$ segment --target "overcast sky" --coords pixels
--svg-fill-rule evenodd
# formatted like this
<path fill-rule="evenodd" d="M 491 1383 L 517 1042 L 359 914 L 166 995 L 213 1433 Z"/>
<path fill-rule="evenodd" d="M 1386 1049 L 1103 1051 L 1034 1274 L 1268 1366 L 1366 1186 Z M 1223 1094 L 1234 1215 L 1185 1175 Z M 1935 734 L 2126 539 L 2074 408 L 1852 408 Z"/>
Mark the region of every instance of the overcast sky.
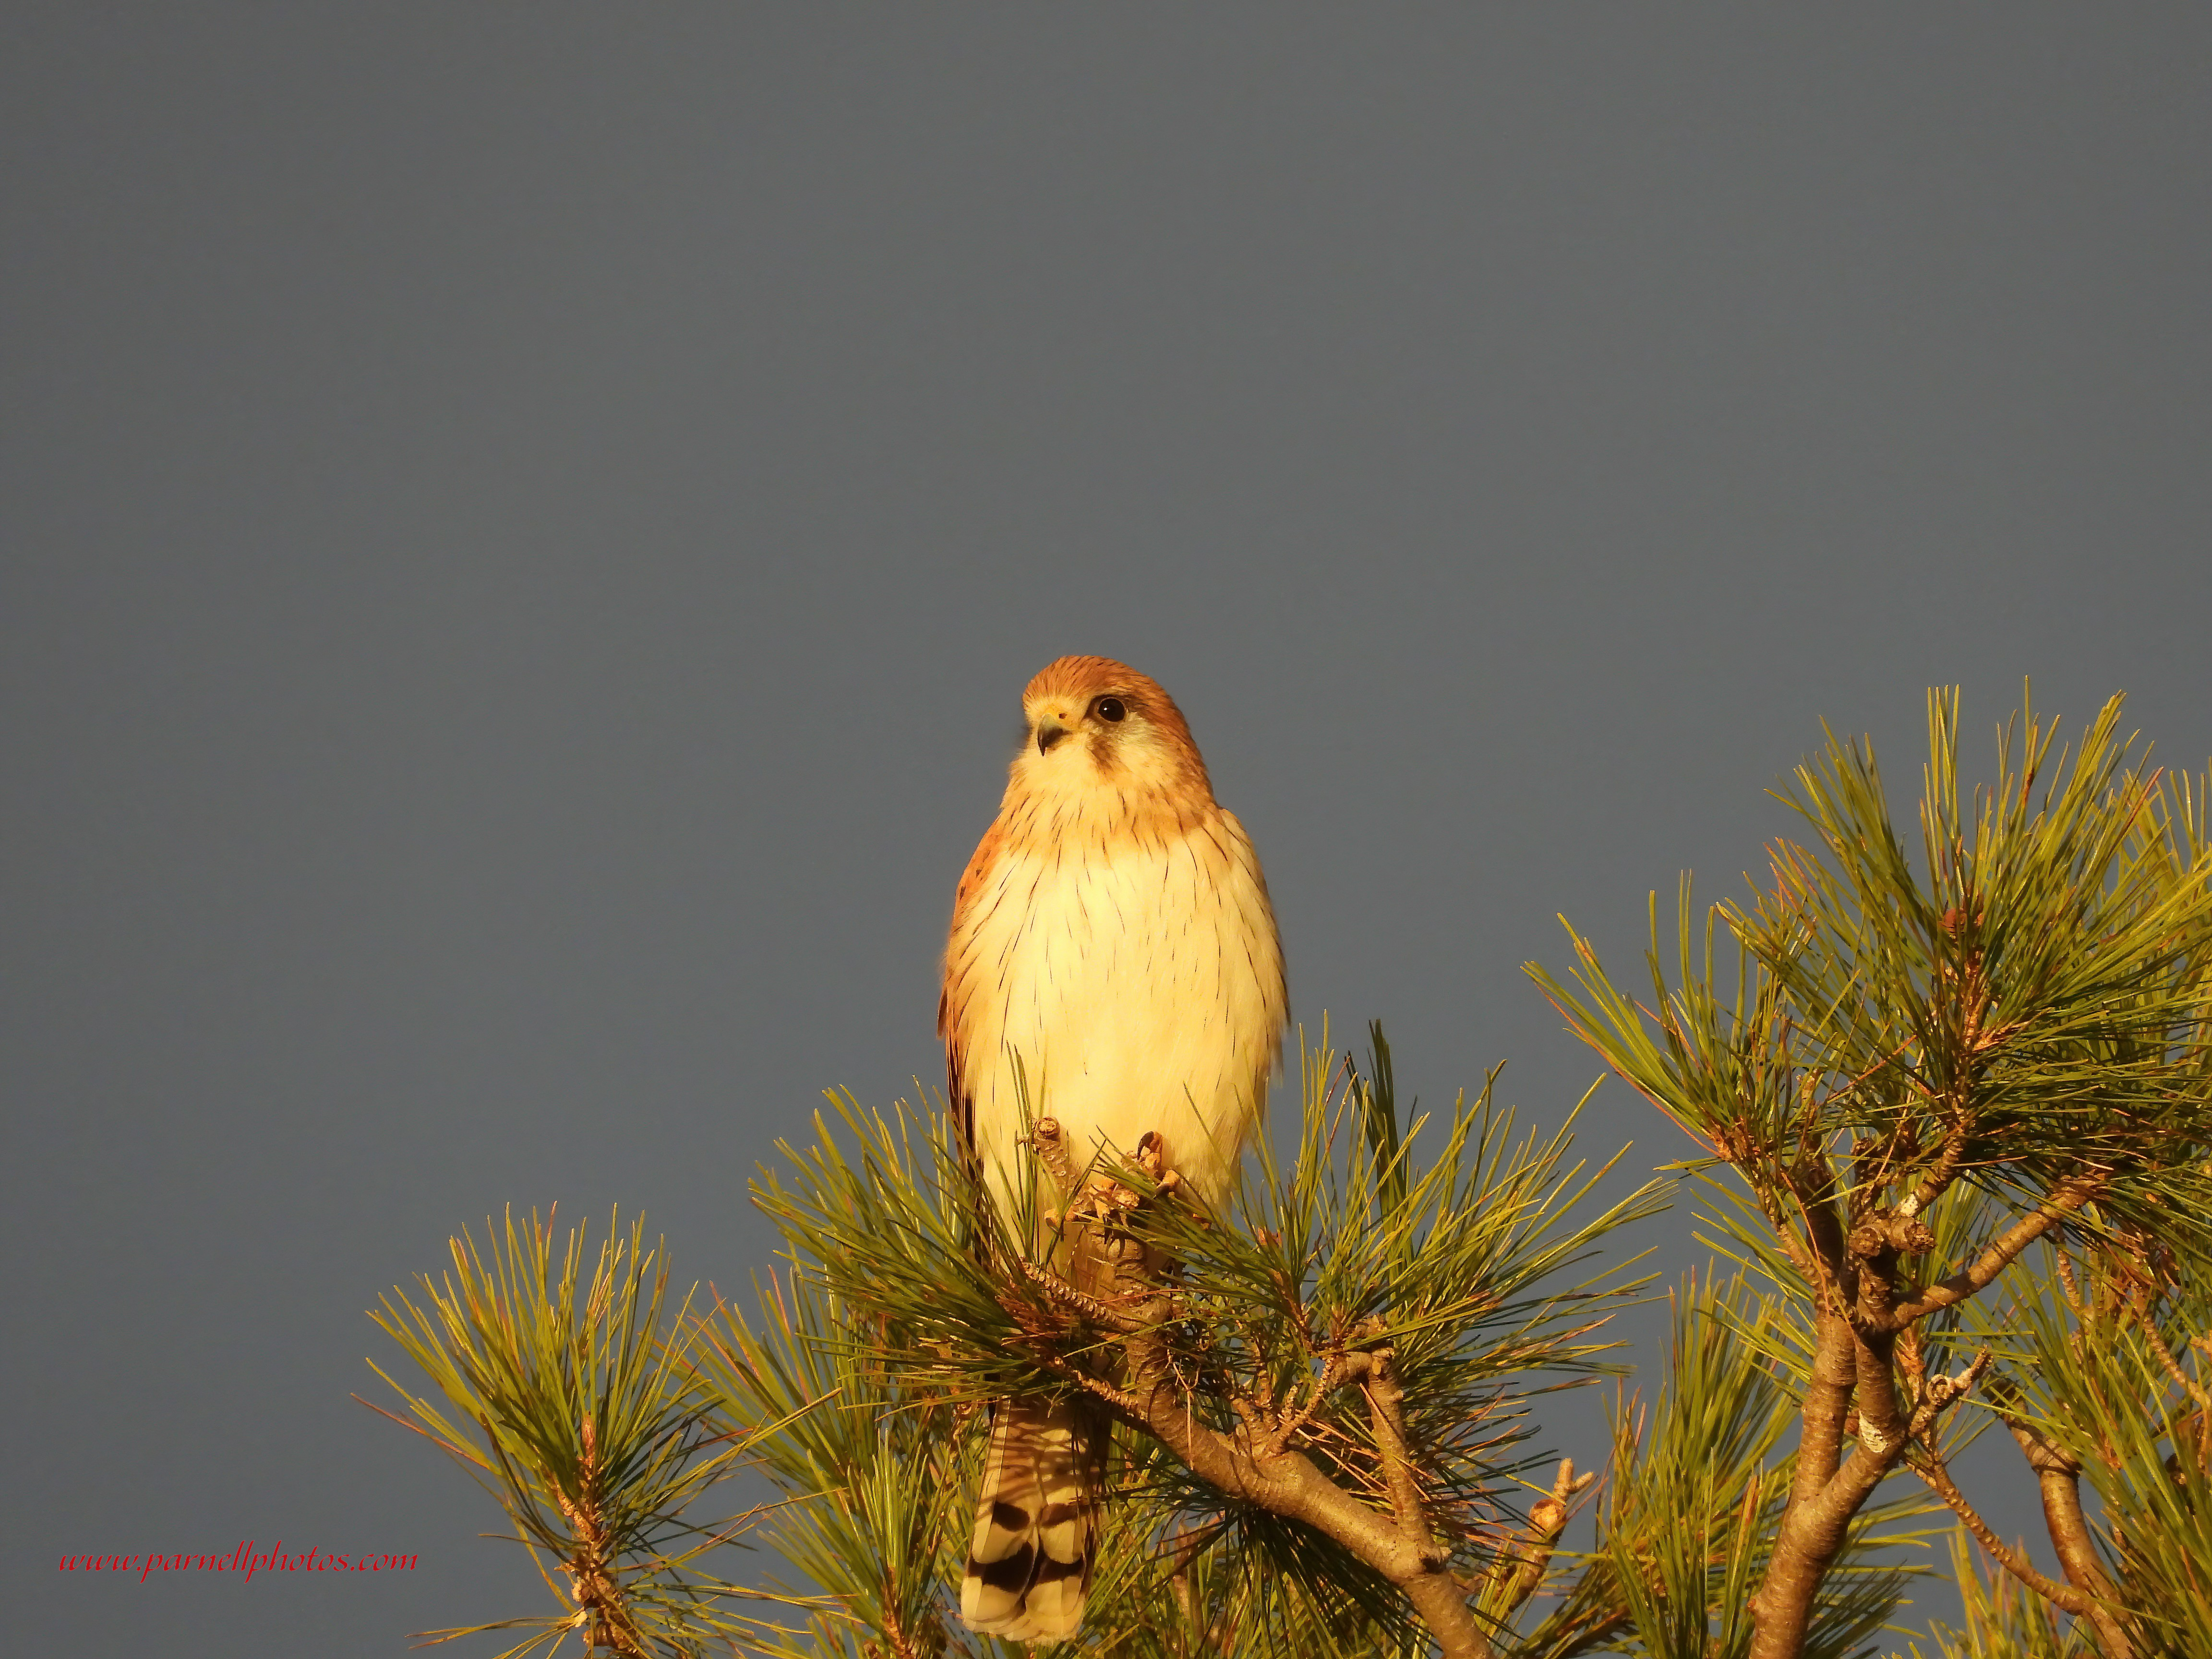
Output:
<path fill-rule="evenodd" d="M 544 1593 L 460 1473 L 348 1398 L 401 1361 L 362 1311 L 503 1205 L 646 1214 L 690 1278 L 741 1285 L 774 1249 L 744 1182 L 832 1085 L 881 1104 L 939 1075 L 934 977 L 955 876 L 996 807 L 1025 678 L 1061 653 L 1117 655 L 1168 685 L 1267 864 L 1303 1021 L 1389 1022 L 1404 1085 L 1436 1103 L 1506 1059 L 1503 1093 L 1548 1124 L 1596 1074 L 1519 966 L 1565 962 L 1559 912 L 1632 962 L 1648 894 L 1690 868 L 1722 895 L 1789 821 L 1765 791 L 1834 726 L 1872 736 L 1909 800 L 1929 685 L 1960 684 L 1977 763 L 2027 678 L 2072 730 L 2114 690 L 2166 760 L 2201 769 L 2212 737 L 2212 11 L 2197 9 L 1309 7 L 14 6 L 0 47 L 0 674 L 4 679 L 9 1645 L 22 1652 L 391 1655 L 413 1630 L 541 1610 Z M 420 1553 L 411 1578 L 120 1581 L 56 1573 L 63 1553 L 225 1550 L 241 1540 Z M 1599 1091 L 1583 1144 L 1648 1169 L 1683 1146 L 1618 1083 Z M 1669 1273 L 1702 1257 L 1681 1212 L 1650 1231 Z M 1559 1449 L 1595 1461 L 1591 1420 L 1561 1415 Z"/>

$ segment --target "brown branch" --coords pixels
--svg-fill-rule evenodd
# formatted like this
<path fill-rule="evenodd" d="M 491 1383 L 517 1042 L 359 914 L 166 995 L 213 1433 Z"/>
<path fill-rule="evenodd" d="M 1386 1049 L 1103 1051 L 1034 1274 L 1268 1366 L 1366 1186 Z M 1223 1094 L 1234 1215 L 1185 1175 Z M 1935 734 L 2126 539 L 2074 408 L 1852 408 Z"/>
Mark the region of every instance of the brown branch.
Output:
<path fill-rule="evenodd" d="M 1942 1411 L 1966 1394 L 1988 1369 L 1991 1356 L 1984 1350 L 1958 1378 L 1939 1377 L 1924 1384 L 1909 1419 L 1899 1407 L 1891 1360 L 1895 1339 L 1886 1332 L 1858 1332 L 1833 1313 L 1822 1313 L 1810 1387 L 1803 1410 L 1798 1468 L 1765 1578 L 1754 1597 L 1755 1628 L 1749 1659 L 1794 1659 L 1802 1650 L 1820 1583 L 1847 1536 L 1850 1522 L 1881 1481 L 1906 1457 L 1914 1439 L 1926 1433 Z M 1842 1437 L 1854 1427 L 1859 1445 L 1847 1461 L 1839 1456 Z M 1907 1354 L 1907 1369 L 1925 1376 L 1916 1350 Z M 1856 1394 L 1858 1411 L 1849 1409 Z"/>
<path fill-rule="evenodd" d="M 1393 1354 L 1385 1346 L 1331 1354 L 1304 1409 L 1288 1413 L 1283 1401 L 1231 1395 L 1237 1428 L 1223 1432 L 1201 1420 L 1168 1339 L 1176 1304 L 1159 1282 L 1158 1262 L 1111 1212 L 1139 1204 L 1139 1195 L 1101 1182 L 1097 1212 L 1067 1218 L 1092 1224 L 1078 1240 L 1079 1278 L 1091 1283 L 1086 1266 L 1097 1269 L 1097 1295 L 1031 1261 L 1018 1261 L 1020 1272 L 1053 1303 L 1120 1338 L 1122 1387 L 1085 1372 L 1054 1353 L 1042 1356 L 1047 1367 L 1075 1381 L 1117 1419 L 1153 1437 L 1196 1476 L 1221 1492 L 1311 1527 L 1347 1549 L 1407 1596 L 1448 1659 L 1491 1659 L 1492 1649 L 1449 1569 L 1449 1550 L 1437 1547 L 1419 1496 Z M 1285 1444 L 1325 1395 L 1356 1376 L 1367 1395 L 1392 1511 L 1384 1516 L 1327 1477 L 1311 1459 Z M 1041 1157 L 1048 1158 L 1058 1144 L 1057 1127 L 1042 1120 L 1033 1129 Z M 1173 1176 L 1154 1136 L 1140 1150 L 1151 1153 L 1164 1192 Z M 1379 1339 L 1381 1328 L 1353 1336 Z"/>
<path fill-rule="evenodd" d="M 1899 1407 L 1891 1363 L 1893 1339 L 1877 1335 L 1870 1339 L 1855 1334 L 1856 1344 L 1856 1432 L 1862 1444 L 1893 1465 L 1909 1454 L 1911 1442 L 1925 1440 L 1932 1448 L 1929 1434 L 1941 1413 L 1972 1390 L 1990 1368 L 1994 1356 L 1989 1348 L 1982 1348 L 1966 1369 L 1955 1376 L 1940 1376 L 1928 1380 L 1917 1341 L 1908 1346 L 1902 1360 L 1913 1384 L 1914 1396 L 1910 1414 Z"/>
<path fill-rule="evenodd" d="M 1856 1367 L 1856 1345 L 1847 1323 L 1835 1312 L 1817 1312 L 1816 1342 L 1810 1381 L 1802 1413 L 1801 1449 L 1793 1481 L 1792 1504 L 1817 1498 L 1839 1467 L 1844 1425 L 1850 1413 Z"/>
<path fill-rule="evenodd" d="M 1370 1351 L 1370 1371 L 1363 1383 L 1388 1495 L 1401 1532 L 1414 1540 L 1425 1558 L 1441 1566 L 1449 1555 L 1434 1551 L 1432 1530 L 1413 1474 L 1403 1412 L 1403 1391 L 1396 1373 L 1395 1351 L 1387 1347 Z"/>
<path fill-rule="evenodd" d="M 1041 1356 L 1042 1362 L 1047 1369 L 1066 1377 L 1121 1416 L 1133 1420 L 1142 1416 L 1142 1403 L 1134 1396 L 1091 1374 L 1056 1354 L 1047 1353 Z"/>
<path fill-rule="evenodd" d="M 1898 1302 L 1889 1316 L 1897 1327 L 1962 1302 L 1987 1286 L 2031 1243 L 2092 1200 L 2104 1188 L 2105 1176 L 2100 1172 L 2061 1183 L 2036 1210 L 2022 1217 L 1990 1244 L 1970 1267 Z"/>
<path fill-rule="evenodd" d="M 1917 1440 L 1926 1438 L 1941 1413 L 1965 1395 L 1988 1373 L 1993 1360 L 1992 1350 L 1982 1347 L 1965 1370 L 1955 1376 L 1941 1376 L 1924 1384 L 1907 1431 L 1908 1438 Z"/>
<path fill-rule="evenodd" d="M 2061 1243 L 2054 1251 L 2057 1271 L 2065 1300 L 2078 1321 L 2086 1321 L 2089 1316 L 2081 1297 L 2073 1264 Z"/>
<path fill-rule="evenodd" d="M 2017 1414 L 2023 1410 L 2017 1392 L 2008 1383 L 1993 1383 L 1990 1390 L 2007 1407 L 1999 1413 L 2037 1478 L 2047 1531 L 2067 1579 L 2092 1601 L 2088 1613 L 2108 1659 L 2128 1659 L 2132 1649 L 2124 1628 L 2112 1607 L 2120 1598 L 2098 1554 L 2078 1491 L 2081 1463 Z"/>
<path fill-rule="evenodd" d="M 1835 1187 L 1833 1175 L 1824 1158 L 1808 1152 L 1797 1167 L 1784 1177 L 1784 1187 L 1796 1205 L 1802 1221 L 1804 1248 L 1811 1268 L 1806 1274 L 1819 1307 L 1840 1309 L 1849 1261 L 1844 1230 L 1835 1212 Z"/>
<path fill-rule="evenodd" d="M 1858 1448 L 1814 1493 L 1805 1495 L 1802 1468 L 1778 1528 L 1768 1570 L 1754 1599 L 1755 1628 L 1748 1659 L 1796 1659 L 1801 1654 L 1820 1583 L 1844 1540 L 1851 1519 L 1903 1456 L 1907 1443 L 1902 1437 L 1881 1449 L 1863 1436 Z M 1813 1450 L 1811 1415 L 1808 1407 L 1804 1448 Z"/>
<path fill-rule="evenodd" d="M 1769 1204 L 1762 1195 L 1760 1201 L 1762 1210 L 1786 1259 L 1816 1291 L 1820 1281 L 1820 1275 L 1813 1256 L 1795 1230 L 1784 1222 L 1778 1206 Z"/>
<path fill-rule="evenodd" d="M 562 1563 L 570 1578 L 571 1598 L 578 1605 L 573 1625 L 584 1632 L 587 1649 L 605 1647 L 627 1659 L 646 1659 L 645 1644 L 629 1612 L 625 1593 L 615 1567 L 613 1541 L 603 1515 L 602 1471 L 599 1466 L 593 1419 L 586 1414 L 580 1421 L 582 1454 L 577 1492 L 573 1495 L 556 1486 L 553 1496 L 574 1534 L 574 1546 Z"/>
<path fill-rule="evenodd" d="M 1855 1360 L 1854 1401 L 1858 1422 L 1857 1434 L 1862 1445 L 1892 1462 L 1908 1437 L 1907 1420 L 1899 1406 L 1891 1359 L 1893 1340 L 1886 1334 L 1863 1334 L 1854 1329 Z"/>
<path fill-rule="evenodd" d="M 1983 1549 L 2024 1585 L 2071 1615 L 2086 1615 L 2092 1606 L 2090 1599 L 2076 1588 L 2046 1577 L 2016 1552 L 1999 1540 L 1954 1483 L 1940 1455 L 1929 1450 L 1907 1455 L 1906 1464 L 1958 1516 Z"/>
<path fill-rule="evenodd" d="M 889 1644 L 891 1659 L 925 1659 L 927 1637 L 917 1632 L 911 1638 L 897 1617 L 896 1586 L 887 1573 L 880 1589 L 884 1636 Z"/>
<path fill-rule="evenodd" d="M 1954 1120 L 1946 1136 L 1936 1161 L 1899 1206 L 1899 1212 L 1908 1218 L 1921 1216 L 1931 1207 L 1954 1181 L 1962 1161 L 1970 1120 L 1963 1115 Z"/>
<path fill-rule="evenodd" d="M 2212 1413 L 2212 1395 L 2180 1368 L 2147 1310 L 2131 1307 L 2133 1316 L 2142 1329 L 2151 1349 L 2169 1376 L 2204 1412 Z"/>
<path fill-rule="evenodd" d="M 1498 1593 L 1486 1599 L 1485 1611 L 1500 1625 L 1510 1618 L 1540 1587 L 1570 1512 L 1571 1499 L 1595 1481 L 1595 1471 L 1577 1476 L 1571 1458 L 1561 1462 L 1550 1495 L 1531 1507 L 1528 1528 L 1508 1546 L 1491 1575 Z"/>
<path fill-rule="evenodd" d="M 1939 1378 L 1928 1386 L 1908 1421 L 1898 1409 L 1887 1339 L 1878 1334 L 1870 1341 L 1832 1314 L 1820 1316 L 1813 1383 L 1803 1410 L 1798 1472 L 1778 1532 L 1767 1572 L 1754 1599 L 1756 1625 L 1749 1659 L 1795 1659 L 1802 1650 L 1820 1586 L 1846 1537 L 1850 1522 L 1876 1487 L 1905 1459 L 1914 1437 L 1925 1432 L 1942 1409 L 1963 1395 L 1988 1367 L 1986 1352 L 1957 1378 Z M 1847 1461 L 1838 1455 L 1855 1390 L 1863 1409 L 1856 1415 L 1857 1448 Z"/>
<path fill-rule="evenodd" d="M 1326 1357 L 1321 1375 L 1312 1384 L 1304 1405 L 1285 1415 L 1269 1441 L 1270 1451 L 1279 1454 L 1305 1425 L 1323 1401 L 1338 1388 L 1352 1377 L 1355 1370 L 1361 1379 L 1371 1374 L 1372 1356 L 1364 1352 L 1351 1356 L 1340 1347 L 1332 1350 Z"/>
<path fill-rule="evenodd" d="M 1490 1659 L 1492 1650 L 1448 1568 L 1448 1558 L 1424 1532 L 1407 1528 L 1397 1516 L 1381 1514 L 1328 1479 L 1308 1456 L 1294 1449 L 1277 1449 L 1249 1408 L 1233 1431 L 1217 1431 L 1200 1420 L 1188 1390 L 1177 1376 L 1165 1333 L 1173 1304 L 1156 1285 L 1147 1285 L 1141 1249 L 1115 1256 L 1115 1281 L 1147 1298 L 1127 1318 L 1121 1340 L 1128 1381 L 1127 1404 L 1115 1413 L 1157 1439 L 1195 1475 L 1229 1498 L 1242 1499 L 1315 1528 L 1346 1548 L 1406 1595 L 1448 1659 Z M 1370 1361 L 1365 1382 L 1371 1400 L 1393 1386 L 1387 1369 Z M 1404 1451 L 1402 1418 L 1395 1430 L 1400 1456 Z"/>
<path fill-rule="evenodd" d="M 1051 1300 L 1090 1322 L 1118 1334 L 1127 1335 L 1142 1328 L 1140 1322 L 1073 1285 L 1048 1269 L 1025 1259 L 1019 1259 L 1015 1265 Z"/>

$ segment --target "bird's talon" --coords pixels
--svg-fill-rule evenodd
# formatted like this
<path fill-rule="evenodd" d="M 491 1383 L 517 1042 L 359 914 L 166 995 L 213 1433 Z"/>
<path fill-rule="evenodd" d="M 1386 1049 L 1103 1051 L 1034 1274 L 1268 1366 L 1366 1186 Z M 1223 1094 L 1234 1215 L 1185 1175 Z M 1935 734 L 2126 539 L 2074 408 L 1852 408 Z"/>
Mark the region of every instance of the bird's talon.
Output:
<path fill-rule="evenodd" d="M 1156 1131 L 1148 1131 L 1139 1139 L 1133 1162 L 1154 1183 L 1157 1192 L 1162 1195 L 1172 1194 L 1183 1186 L 1182 1176 L 1168 1163 L 1165 1139 Z"/>
<path fill-rule="evenodd" d="M 1156 1182 L 1160 1178 L 1166 1165 L 1164 1138 L 1156 1131 L 1147 1131 L 1140 1139 L 1137 1147 L 1135 1161 L 1139 1168 Z"/>

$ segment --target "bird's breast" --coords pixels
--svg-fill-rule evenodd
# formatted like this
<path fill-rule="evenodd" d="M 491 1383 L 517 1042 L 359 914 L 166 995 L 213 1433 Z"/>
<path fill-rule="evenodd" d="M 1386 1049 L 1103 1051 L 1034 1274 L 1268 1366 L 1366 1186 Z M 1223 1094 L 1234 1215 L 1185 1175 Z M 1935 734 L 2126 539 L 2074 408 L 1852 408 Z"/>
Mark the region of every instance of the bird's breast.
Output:
<path fill-rule="evenodd" d="M 1274 1065 L 1285 1011 L 1279 948 L 1259 866 L 1234 819 L 1220 813 L 1215 821 L 1160 837 L 1076 838 L 1004 850 L 965 908 L 948 951 L 948 988 L 980 1151 L 988 1163 L 1009 1164 L 1022 1126 L 1013 1070 L 1018 1058 L 1036 1111 L 1058 1117 L 1079 1155 L 1102 1147 L 1128 1152 L 1149 1129 L 1166 1137 L 1170 1160 L 1201 1190 L 1218 1196 Z"/>

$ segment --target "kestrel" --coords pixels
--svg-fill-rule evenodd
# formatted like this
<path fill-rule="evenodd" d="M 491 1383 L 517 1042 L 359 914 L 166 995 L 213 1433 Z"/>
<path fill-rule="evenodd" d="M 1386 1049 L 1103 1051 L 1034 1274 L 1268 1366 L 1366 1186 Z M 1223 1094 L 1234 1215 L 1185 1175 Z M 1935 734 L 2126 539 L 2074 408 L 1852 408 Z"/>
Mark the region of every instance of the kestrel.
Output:
<path fill-rule="evenodd" d="M 1060 658 L 1037 674 L 1024 692 L 1025 738 L 997 816 L 959 880 L 945 960 L 938 1027 L 946 1044 L 950 1097 L 977 1165 L 1011 1217 L 1016 1183 L 1027 1179 L 1016 1066 L 1024 1074 L 1033 1112 L 1055 1118 L 1076 1168 L 1099 1152 L 1128 1157 L 1153 1132 L 1186 1185 L 1209 1204 L 1219 1202 L 1276 1065 L 1288 1006 L 1279 935 L 1259 862 L 1241 823 L 1215 801 L 1205 765 L 1176 704 L 1155 681 L 1109 658 Z M 1077 1631 L 1094 1565 L 1097 1492 L 1106 1437 L 1079 1401 L 1000 1401 L 996 1404 L 961 1600 L 969 1627 L 1022 1642 L 1062 1639 Z"/>

